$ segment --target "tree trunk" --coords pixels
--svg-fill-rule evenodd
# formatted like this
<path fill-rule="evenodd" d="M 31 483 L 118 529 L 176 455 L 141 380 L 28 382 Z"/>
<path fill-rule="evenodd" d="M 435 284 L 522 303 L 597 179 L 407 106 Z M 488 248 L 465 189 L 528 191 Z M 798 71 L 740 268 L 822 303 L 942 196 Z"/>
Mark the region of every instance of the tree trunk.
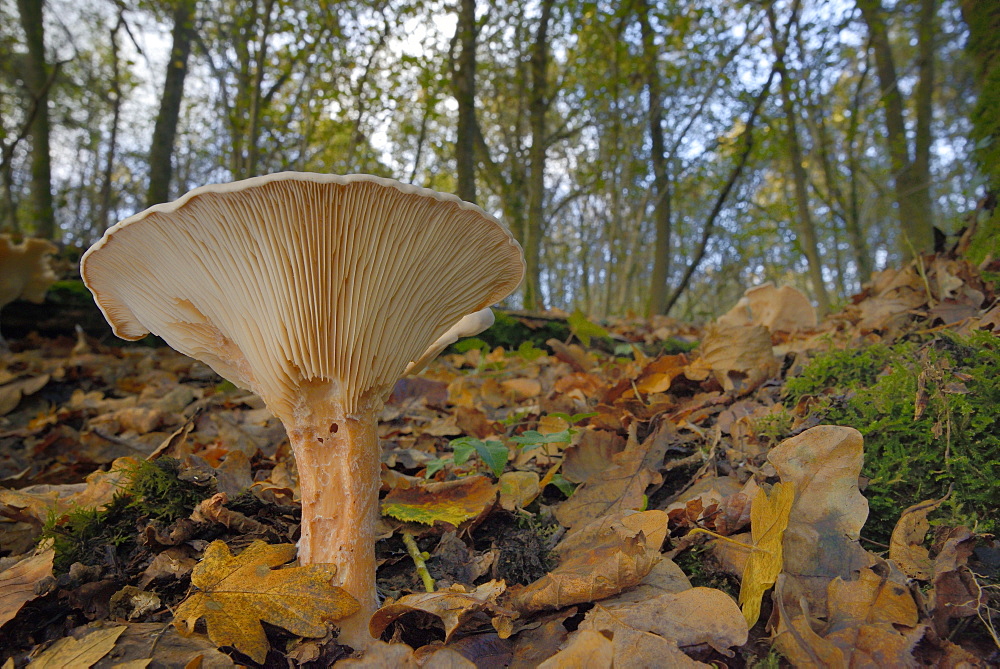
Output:
<path fill-rule="evenodd" d="M 785 116 L 789 158 L 795 192 L 799 233 L 798 240 L 808 263 L 810 278 L 817 300 L 820 313 L 824 314 L 828 312 L 830 303 L 823 276 L 823 267 L 820 257 L 815 225 L 811 214 L 808 189 L 808 178 L 804 168 L 798 132 L 796 111 L 792 96 L 792 84 L 789 78 L 785 62 L 785 51 L 788 35 L 795 20 L 794 11 L 789 20 L 788 32 L 784 37 L 779 34 L 776 18 L 772 7 L 768 5 L 767 10 L 775 53 L 775 68 L 780 76 L 780 88 L 783 112 Z"/>
<path fill-rule="evenodd" d="M 656 48 L 649 18 L 649 6 L 647 0 L 640 0 L 639 15 L 643 45 L 643 54 L 646 65 L 645 73 L 648 101 L 648 121 L 651 144 L 651 163 L 654 176 L 653 188 L 655 231 L 654 254 L 649 297 L 646 307 L 647 316 L 665 313 L 669 296 L 667 283 L 671 264 L 672 204 L 663 129 L 662 90 L 658 67 L 659 55 Z"/>
<path fill-rule="evenodd" d="M 56 231 L 51 184 L 50 141 L 50 127 L 48 105 L 48 67 L 45 55 L 42 0 L 17 0 L 21 25 L 26 37 L 27 56 L 25 64 L 25 86 L 38 106 L 30 127 L 31 146 L 31 210 L 25 220 L 29 222 L 35 236 L 50 239 L 55 239 Z"/>
<path fill-rule="evenodd" d="M 988 180 L 987 188 L 995 193 L 1000 191 L 1000 3 L 977 0 L 962 0 L 962 12 L 969 29 L 967 49 L 975 65 L 974 73 L 978 88 L 978 97 L 972 116 L 972 135 L 977 145 L 976 158 Z"/>
<path fill-rule="evenodd" d="M 170 199 L 170 189 L 173 171 L 172 160 L 178 123 L 194 30 L 196 0 L 177 0 L 173 16 L 172 44 L 159 111 L 156 120 L 150 148 L 150 177 L 146 200 L 147 207 Z"/>
<path fill-rule="evenodd" d="M 933 251 L 933 217 L 927 175 L 921 175 L 917 173 L 909 151 L 904 115 L 902 95 L 898 87 L 897 71 L 880 0 L 857 0 L 857 4 L 869 29 L 882 96 L 886 120 L 886 130 L 897 208 L 902 236 L 901 251 L 907 256 Z M 931 83 L 932 69 L 921 72 L 921 80 L 927 77 L 927 85 Z M 922 6 L 921 15 L 923 20 L 924 8 Z M 924 113 L 931 113 L 928 108 Z"/>
<path fill-rule="evenodd" d="M 532 141 L 529 153 L 530 171 L 528 183 L 528 209 L 523 242 L 527 269 L 524 285 L 524 308 L 531 310 L 543 310 L 544 305 L 540 290 L 540 256 L 541 236 L 543 232 L 545 181 L 546 145 L 546 115 L 550 102 L 548 98 L 548 31 L 554 0 L 543 0 L 539 22 L 532 47 L 530 64 L 531 82 L 529 105 L 529 119 Z"/>
<path fill-rule="evenodd" d="M 461 199 L 475 203 L 477 198 L 475 175 L 475 91 L 477 34 L 476 17 L 476 0 L 461 0 L 460 5 L 456 37 L 460 50 L 457 56 L 457 66 L 453 65 L 453 82 L 458 108 L 457 137 L 455 149 L 457 178 L 457 194 Z"/>

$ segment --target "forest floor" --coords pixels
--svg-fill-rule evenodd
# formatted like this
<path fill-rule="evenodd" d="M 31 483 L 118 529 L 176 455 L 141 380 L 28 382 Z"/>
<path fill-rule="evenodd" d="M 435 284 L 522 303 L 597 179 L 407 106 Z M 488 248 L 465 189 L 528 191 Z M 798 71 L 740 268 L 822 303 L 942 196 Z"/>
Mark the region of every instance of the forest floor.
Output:
<path fill-rule="evenodd" d="M 307 628 L 295 621 L 323 610 L 289 586 L 267 589 L 265 576 L 293 559 L 300 515 L 296 471 L 284 430 L 256 396 L 225 383 L 207 367 L 165 348 L 115 346 L 89 338 L 22 338 L 0 362 L 0 658 L 3 667 L 428 666 L 432 667 L 717 666 L 983 666 L 1000 664 L 1000 546 L 992 535 L 1000 521 L 1000 429 L 1000 313 L 993 287 L 965 262 L 940 256 L 880 274 L 844 308 L 815 325 L 799 293 L 757 289 L 721 320 L 701 329 L 666 319 L 619 319 L 599 327 L 576 314 L 555 321 L 523 315 L 502 318 L 504 347 L 494 330 L 443 355 L 419 377 L 400 380 L 379 419 L 383 464 L 378 586 L 386 601 L 371 623 L 380 641 L 360 657 L 337 643 L 335 621 Z M 238 584 L 203 577 L 227 565 L 247 577 Z M 295 617 L 280 605 L 299 596 Z"/>

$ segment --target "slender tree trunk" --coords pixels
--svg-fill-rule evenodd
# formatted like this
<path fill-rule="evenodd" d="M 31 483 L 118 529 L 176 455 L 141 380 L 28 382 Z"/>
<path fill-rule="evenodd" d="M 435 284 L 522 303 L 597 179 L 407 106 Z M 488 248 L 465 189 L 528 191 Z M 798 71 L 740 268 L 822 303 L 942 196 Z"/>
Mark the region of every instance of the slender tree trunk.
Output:
<path fill-rule="evenodd" d="M 477 33 L 476 16 L 476 0 L 460 0 L 456 40 L 460 49 L 453 65 L 453 82 L 458 108 L 457 137 L 455 149 L 457 177 L 457 194 L 461 199 L 476 203 L 477 197 L 475 177 L 475 95 Z"/>
<path fill-rule="evenodd" d="M 548 66 L 549 56 L 548 31 L 554 0 L 542 0 L 541 13 L 531 52 L 530 70 L 531 74 L 531 86 L 529 104 L 529 119 L 532 142 L 529 153 L 530 172 L 528 186 L 528 212 L 525 229 L 524 247 L 526 264 L 526 276 L 524 286 L 524 305 L 526 309 L 540 310 L 545 307 L 540 291 L 540 258 L 541 236 L 543 232 L 545 181 L 546 145 L 546 115 L 550 102 L 548 95 Z"/>
<path fill-rule="evenodd" d="M 173 173 L 172 160 L 183 94 L 194 30 L 196 0 L 177 0 L 173 15 L 172 46 L 167 66 L 164 86 L 150 147 L 150 174 L 146 200 L 148 206 L 169 200 Z"/>
<path fill-rule="evenodd" d="M 898 87 L 897 71 L 880 0 L 857 0 L 857 4 L 869 29 L 882 96 L 886 120 L 886 131 L 902 240 L 901 251 L 908 256 L 933 251 L 933 216 L 929 191 L 929 174 L 921 175 L 917 171 L 909 150 L 902 95 Z M 932 85 L 933 67 L 921 71 L 921 82 L 918 87 Z M 922 21 L 926 7 L 921 7 Z M 931 94 L 929 87 L 925 95 Z M 929 108 L 924 113 L 931 113 Z"/>
<path fill-rule="evenodd" d="M 118 136 L 121 106 L 121 83 L 118 46 L 118 33 L 124 22 L 120 15 L 119 20 L 110 35 L 112 66 L 111 98 L 112 114 L 112 122 L 101 182 L 98 213 L 93 223 L 100 227 L 101 233 L 111 225 L 110 216 L 112 205 L 112 192 L 113 170 L 117 152 L 117 140 Z"/>
<path fill-rule="evenodd" d="M 27 51 L 25 74 L 25 85 L 38 107 L 29 130 L 32 145 L 31 156 L 31 208 L 28 220 L 33 228 L 33 235 L 53 240 L 56 235 L 55 219 L 51 186 L 50 127 L 48 104 L 48 69 L 44 45 L 43 0 L 17 0 L 21 26 L 25 34 Z"/>
<path fill-rule="evenodd" d="M 651 163 L 654 176 L 653 188 L 655 231 L 654 254 L 649 297 L 646 307 L 647 316 L 665 313 L 669 296 L 667 283 L 670 270 L 672 247 L 672 203 L 663 128 L 663 97 L 658 65 L 659 56 L 649 18 L 649 6 L 647 0 L 639 0 L 639 19 L 642 33 L 643 53 L 646 66 L 645 74 L 648 100 L 648 123 L 651 142 Z"/>
<path fill-rule="evenodd" d="M 850 239 L 858 274 L 858 289 L 871 278 L 873 267 L 872 259 L 862 225 L 859 187 L 860 171 L 858 160 L 858 150 L 856 145 L 861 105 L 861 94 L 869 71 L 866 58 L 866 65 L 860 77 L 853 97 L 850 122 L 847 136 L 848 166 L 850 175 L 849 192 L 849 203 L 847 208 L 846 223 L 847 231 Z"/>
<path fill-rule="evenodd" d="M 785 51 L 788 35 L 780 36 L 773 7 L 769 5 L 767 10 L 775 53 L 775 68 L 780 76 L 780 88 L 783 111 L 785 116 L 789 158 L 794 184 L 799 232 L 798 241 L 807 259 L 810 277 L 817 300 L 820 313 L 828 313 L 830 303 L 823 276 L 823 266 L 820 257 L 815 225 L 811 213 L 808 189 L 808 179 L 803 163 L 796 118 L 797 114 L 792 96 L 792 83 L 788 76 L 785 60 Z M 793 13 L 789 20 L 788 34 L 795 19 L 793 7 Z"/>

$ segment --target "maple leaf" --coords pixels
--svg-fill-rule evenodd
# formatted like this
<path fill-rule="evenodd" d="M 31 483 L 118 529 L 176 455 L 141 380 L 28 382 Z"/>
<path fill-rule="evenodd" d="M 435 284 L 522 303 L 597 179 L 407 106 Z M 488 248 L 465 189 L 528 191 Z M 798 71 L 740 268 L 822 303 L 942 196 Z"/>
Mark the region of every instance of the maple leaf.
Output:
<path fill-rule="evenodd" d="M 354 613 L 360 608 L 356 600 L 340 588 L 330 585 L 337 568 L 330 564 L 317 564 L 281 569 L 271 569 L 291 561 L 296 556 L 296 546 L 292 544 L 269 545 L 261 541 L 255 541 L 238 556 L 233 556 L 224 542 L 216 540 L 207 547 L 203 558 L 192 570 L 192 583 L 201 590 L 188 597 L 177 609 L 174 624 L 183 635 L 190 635 L 198 618 L 205 617 L 210 639 L 219 646 L 232 646 L 260 663 L 264 662 L 269 647 L 261 621 L 272 623 L 302 637 L 322 637 L 328 632 L 324 621 L 340 619 Z"/>
<path fill-rule="evenodd" d="M 754 497 L 751 508 L 751 536 L 754 548 L 748 558 L 742 579 L 739 600 L 748 627 L 752 627 L 759 619 L 762 596 L 775 582 L 783 564 L 783 536 L 788 524 L 795 493 L 794 485 L 790 483 L 776 483 L 769 497 L 761 487 Z"/>

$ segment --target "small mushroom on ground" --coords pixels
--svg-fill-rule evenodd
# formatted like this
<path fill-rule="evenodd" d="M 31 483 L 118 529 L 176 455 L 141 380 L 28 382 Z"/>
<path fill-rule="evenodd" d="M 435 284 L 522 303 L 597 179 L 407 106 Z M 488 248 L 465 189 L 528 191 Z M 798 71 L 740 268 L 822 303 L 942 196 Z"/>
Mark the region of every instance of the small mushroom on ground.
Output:
<path fill-rule="evenodd" d="M 235 385 L 255 391 L 286 427 L 297 463 L 303 511 L 299 562 L 337 564 L 339 584 L 360 601 L 361 612 L 341 622 L 341 641 L 357 649 L 372 643 L 367 624 L 377 605 L 374 549 L 380 479 L 380 457 L 375 418 L 398 378 L 410 368 L 417 369 L 443 348 L 442 342 L 489 324 L 488 307 L 513 292 L 525 273 L 522 251 L 507 229 L 480 208 L 451 196 L 367 175 L 338 176 L 301 173 L 283 173 L 193 190 L 175 202 L 156 206 L 116 224 L 83 257 L 80 273 L 118 337 L 135 340 L 153 331 L 178 351 L 203 361 Z"/>
<path fill-rule="evenodd" d="M 59 250 L 53 243 L 42 239 L 29 238 L 16 245 L 8 234 L 0 235 L 0 309 L 17 299 L 22 299 L 36 303 L 43 303 L 47 289 L 58 279 L 50 266 L 51 255 Z M 0 332 L 0 350 L 5 350 L 7 345 Z"/>

